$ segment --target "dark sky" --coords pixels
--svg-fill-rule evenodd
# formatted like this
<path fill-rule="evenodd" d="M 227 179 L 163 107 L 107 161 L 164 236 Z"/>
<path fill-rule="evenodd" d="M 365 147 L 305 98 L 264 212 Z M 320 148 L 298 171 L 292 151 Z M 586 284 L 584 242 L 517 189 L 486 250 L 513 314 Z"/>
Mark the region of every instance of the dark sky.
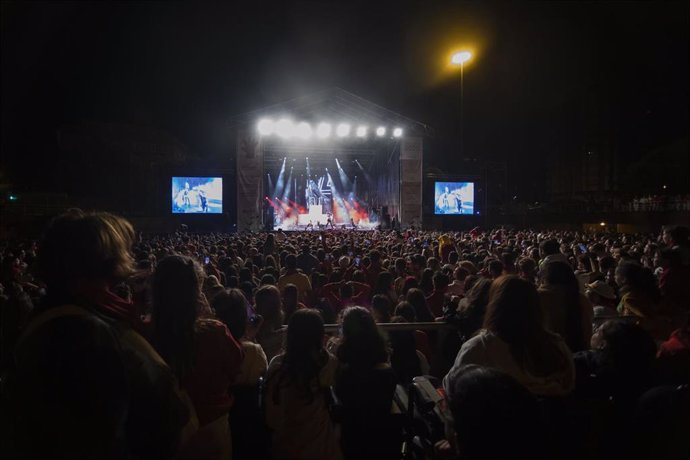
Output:
<path fill-rule="evenodd" d="M 2 172 L 4 179 L 37 187 L 47 177 L 31 167 L 50 163 L 57 153 L 54 133 L 61 124 L 84 120 L 137 123 L 167 129 L 200 157 L 215 157 L 231 151 L 226 121 L 234 115 L 320 89 L 336 85 L 436 128 L 438 135 L 428 162 L 452 169 L 451 153 L 457 146 L 459 75 L 444 71 L 443 62 L 454 45 L 471 44 L 477 55 L 465 74 L 465 154 L 512 162 L 526 179 L 547 156 L 569 154 L 581 147 L 591 132 L 605 132 L 626 158 L 634 158 L 649 149 L 688 136 L 688 71 L 689 11 L 687 2 L 523 2 L 354 2 L 243 2 L 245 5 L 147 2 L 14 3 L 2 1 Z"/>

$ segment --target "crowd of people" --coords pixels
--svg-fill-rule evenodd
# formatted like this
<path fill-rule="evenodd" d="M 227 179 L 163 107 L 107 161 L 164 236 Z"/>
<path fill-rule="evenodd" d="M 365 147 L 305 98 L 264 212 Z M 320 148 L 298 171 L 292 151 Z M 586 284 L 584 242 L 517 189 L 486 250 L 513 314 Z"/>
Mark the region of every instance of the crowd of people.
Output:
<path fill-rule="evenodd" d="M 53 221 L 40 241 L 6 241 L 0 246 L 1 372 L 0 458 L 206 459 L 255 458 L 293 459 L 498 458 L 596 457 L 689 458 L 690 452 L 685 439 L 690 429 L 690 237 L 688 227 L 666 227 L 658 234 L 620 234 L 474 228 L 469 232 L 333 230 L 318 232 L 215 234 L 176 233 L 141 236 L 126 219 L 110 214 L 72 210 Z M 420 375 L 435 383 L 445 430 L 426 451 L 414 450 L 415 437 L 429 436 L 408 419 L 397 395 Z"/>

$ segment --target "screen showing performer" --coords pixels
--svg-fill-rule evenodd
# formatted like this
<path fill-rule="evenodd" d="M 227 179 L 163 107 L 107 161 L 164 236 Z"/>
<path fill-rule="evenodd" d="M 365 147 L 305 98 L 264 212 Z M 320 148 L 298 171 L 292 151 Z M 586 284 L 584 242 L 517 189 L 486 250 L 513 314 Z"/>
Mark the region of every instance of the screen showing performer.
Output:
<path fill-rule="evenodd" d="M 470 215 L 475 213 L 474 202 L 474 182 L 436 182 L 434 198 L 435 200 L 435 214 L 440 215 Z"/>
<path fill-rule="evenodd" d="M 219 214 L 223 212 L 222 199 L 222 177 L 172 177 L 171 189 L 172 203 L 172 213 L 178 214 L 183 213 L 215 214 Z"/>

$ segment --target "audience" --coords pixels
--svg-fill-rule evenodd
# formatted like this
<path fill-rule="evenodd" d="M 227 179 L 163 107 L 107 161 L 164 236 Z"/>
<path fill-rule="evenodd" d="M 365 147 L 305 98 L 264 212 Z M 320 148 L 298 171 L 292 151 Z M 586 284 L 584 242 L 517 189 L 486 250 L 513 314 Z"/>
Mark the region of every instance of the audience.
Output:
<path fill-rule="evenodd" d="M 687 414 L 670 407 L 683 407 L 690 379 L 688 231 L 683 227 L 667 227 L 659 235 L 492 229 L 465 233 L 354 231 L 222 234 L 173 233 L 137 236 L 128 221 L 109 214 L 72 211 L 54 221 L 42 241 L 0 241 L 1 360 L 0 456 L 10 458 L 300 458 L 400 458 L 403 436 L 417 435 L 422 445 L 431 446 L 441 438 L 420 426 L 450 410 L 455 433 L 437 445 L 461 458 L 592 456 L 682 456 L 683 450 L 671 437 L 687 422 Z M 442 376 L 448 406 L 415 401 L 414 421 L 405 422 L 404 395 L 413 379 L 426 374 L 432 383 Z M 405 329 L 405 322 L 445 322 Z M 324 329 L 324 322 L 342 326 Z"/>

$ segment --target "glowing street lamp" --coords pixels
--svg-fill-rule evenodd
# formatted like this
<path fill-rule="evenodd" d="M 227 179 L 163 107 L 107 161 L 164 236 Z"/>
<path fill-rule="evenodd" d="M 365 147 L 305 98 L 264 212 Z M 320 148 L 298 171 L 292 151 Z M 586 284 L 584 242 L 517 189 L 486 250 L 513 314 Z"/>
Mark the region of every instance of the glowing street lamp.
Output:
<path fill-rule="evenodd" d="M 460 51 L 453 54 L 451 58 L 451 64 L 460 66 L 461 82 L 460 109 L 460 155 L 462 158 L 463 150 L 463 109 L 464 87 L 464 63 L 471 59 L 472 55 L 469 51 Z"/>

